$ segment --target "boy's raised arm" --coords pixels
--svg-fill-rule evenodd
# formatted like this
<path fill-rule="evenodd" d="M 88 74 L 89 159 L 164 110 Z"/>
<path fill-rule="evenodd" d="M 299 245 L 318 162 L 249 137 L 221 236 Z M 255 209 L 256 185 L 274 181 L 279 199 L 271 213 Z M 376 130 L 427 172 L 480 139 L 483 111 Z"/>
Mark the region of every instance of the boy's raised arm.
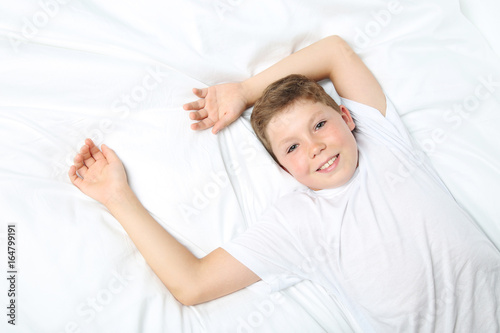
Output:
<path fill-rule="evenodd" d="M 374 107 L 385 115 L 385 96 L 380 85 L 373 75 L 360 58 L 340 36 L 329 36 L 294 53 L 262 72 L 243 82 L 249 103 L 253 104 L 260 97 L 267 86 L 277 80 L 290 74 L 302 74 L 313 80 L 317 81 L 328 78 L 332 81 L 338 94 L 342 97 L 350 99 Z"/>
<path fill-rule="evenodd" d="M 213 127 L 214 134 L 237 119 L 246 108 L 252 106 L 261 95 L 268 85 L 281 78 L 291 74 L 302 74 L 316 81 L 330 78 L 340 96 L 374 107 L 385 116 L 386 103 L 385 96 L 380 85 L 373 75 L 359 57 L 343 39 L 338 36 L 329 36 L 298 51 L 285 58 L 262 72 L 240 83 L 233 83 L 217 85 L 202 89 L 194 89 L 195 94 L 201 99 L 194 102 L 185 104 L 183 109 L 193 111 L 191 119 L 200 121 L 192 125 L 192 129 L 199 130 Z"/>

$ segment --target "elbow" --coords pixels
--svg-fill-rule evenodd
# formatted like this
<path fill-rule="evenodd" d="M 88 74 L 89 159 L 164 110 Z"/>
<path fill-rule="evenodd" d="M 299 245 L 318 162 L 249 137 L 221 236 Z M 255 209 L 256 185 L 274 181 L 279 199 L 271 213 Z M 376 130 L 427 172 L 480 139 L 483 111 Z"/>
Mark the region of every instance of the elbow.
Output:
<path fill-rule="evenodd" d="M 344 56 L 351 53 L 352 51 L 350 47 L 346 41 L 341 37 L 337 35 L 330 35 L 332 36 L 325 37 L 322 41 L 323 44 L 321 49 L 325 50 L 325 53 L 331 55 L 335 55 L 329 58 L 333 61 L 340 56 Z"/>
<path fill-rule="evenodd" d="M 186 292 L 182 293 L 175 293 L 177 294 L 172 293 L 178 302 L 185 306 L 191 306 L 196 305 L 202 303 L 197 296 L 192 294 L 193 293 Z"/>
<path fill-rule="evenodd" d="M 327 47 L 329 47 L 333 50 L 339 50 L 339 49 L 345 52 L 347 49 L 349 54 L 352 51 L 348 43 L 341 37 L 337 35 L 332 35 L 325 38 L 325 41 L 327 45 Z"/>
<path fill-rule="evenodd" d="M 337 35 L 331 35 L 327 37 L 325 37 L 325 41 L 326 40 L 331 44 L 345 43 L 345 40 L 341 37 Z"/>
<path fill-rule="evenodd" d="M 175 299 L 183 305 L 188 306 L 196 305 L 205 302 L 202 298 L 202 294 L 200 291 L 200 286 L 196 284 L 192 283 L 185 283 L 175 288 L 167 287 Z"/>

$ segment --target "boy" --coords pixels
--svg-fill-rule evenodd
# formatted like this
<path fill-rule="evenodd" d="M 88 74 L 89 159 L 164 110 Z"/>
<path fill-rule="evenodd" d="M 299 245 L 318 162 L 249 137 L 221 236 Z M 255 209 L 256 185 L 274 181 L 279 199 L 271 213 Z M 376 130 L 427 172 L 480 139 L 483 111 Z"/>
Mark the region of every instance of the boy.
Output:
<path fill-rule="evenodd" d="M 364 331 L 494 331 L 499 329 L 500 309 L 497 304 L 500 294 L 500 254 L 456 203 L 430 167 L 416 152 L 392 105 L 386 98 L 379 84 L 360 59 L 341 38 L 333 35 L 293 54 L 261 73 L 241 83 L 224 84 L 192 91 L 201 99 L 183 106 L 187 110 L 192 110 L 191 119 L 200 120 L 191 127 L 197 131 L 211 127 L 214 134 L 231 123 L 248 107 L 256 103 L 252 116 L 252 126 L 268 151 L 281 166 L 307 188 L 284 196 L 262 217 L 262 221 L 229 243 L 200 259 L 195 257 L 163 229 L 147 212 L 129 187 L 122 163 L 111 149 L 102 144 L 102 153 L 88 138 L 69 171 L 70 180 L 86 194 L 104 204 L 122 225 L 159 278 L 179 301 L 187 305 L 201 303 L 236 291 L 262 279 L 275 291 L 305 279 L 313 280 L 339 299 Z M 342 105 L 338 105 L 314 81 L 329 77 L 342 99 Z M 402 166 L 408 171 L 404 179 L 391 178 Z"/>

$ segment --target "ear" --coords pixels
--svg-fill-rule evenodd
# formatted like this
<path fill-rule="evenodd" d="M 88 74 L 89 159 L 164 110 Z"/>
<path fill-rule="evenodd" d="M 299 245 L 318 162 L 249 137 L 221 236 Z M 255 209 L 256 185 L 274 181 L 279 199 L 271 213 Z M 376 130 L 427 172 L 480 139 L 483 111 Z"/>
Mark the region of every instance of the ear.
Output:
<path fill-rule="evenodd" d="M 353 131 L 355 127 L 356 126 L 352 117 L 349 110 L 343 105 L 340 105 L 340 113 L 342 118 L 346 123 L 347 124 L 350 131 Z"/>

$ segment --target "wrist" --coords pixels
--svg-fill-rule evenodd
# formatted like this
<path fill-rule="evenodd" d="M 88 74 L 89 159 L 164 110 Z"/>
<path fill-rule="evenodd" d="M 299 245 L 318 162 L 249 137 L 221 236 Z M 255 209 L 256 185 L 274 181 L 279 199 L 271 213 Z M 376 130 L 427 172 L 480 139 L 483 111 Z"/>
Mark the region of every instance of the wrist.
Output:
<path fill-rule="evenodd" d="M 114 215 L 114 211 L 120 210 L 124 206 L 129 206 L 135 202 L 137 198 L 132 190 L 128 184 L 125 185 L 118 188 L 113 191 L 113 195 L 110 196 L 107 201 L 103 203 L 110 212 Z"/>
<path fill-rule="evenodd" d="M 241 82 L 240 81 L 241 90 L 242 88 L 242 93 L 245 98 L 246 104 L 246 108 L 248 108 L 254 105 L 257 100 L 260 96 L 260 94 L 256 91 L 255 86 L 253 83 L 253 77 L 248 79 Z"/>

